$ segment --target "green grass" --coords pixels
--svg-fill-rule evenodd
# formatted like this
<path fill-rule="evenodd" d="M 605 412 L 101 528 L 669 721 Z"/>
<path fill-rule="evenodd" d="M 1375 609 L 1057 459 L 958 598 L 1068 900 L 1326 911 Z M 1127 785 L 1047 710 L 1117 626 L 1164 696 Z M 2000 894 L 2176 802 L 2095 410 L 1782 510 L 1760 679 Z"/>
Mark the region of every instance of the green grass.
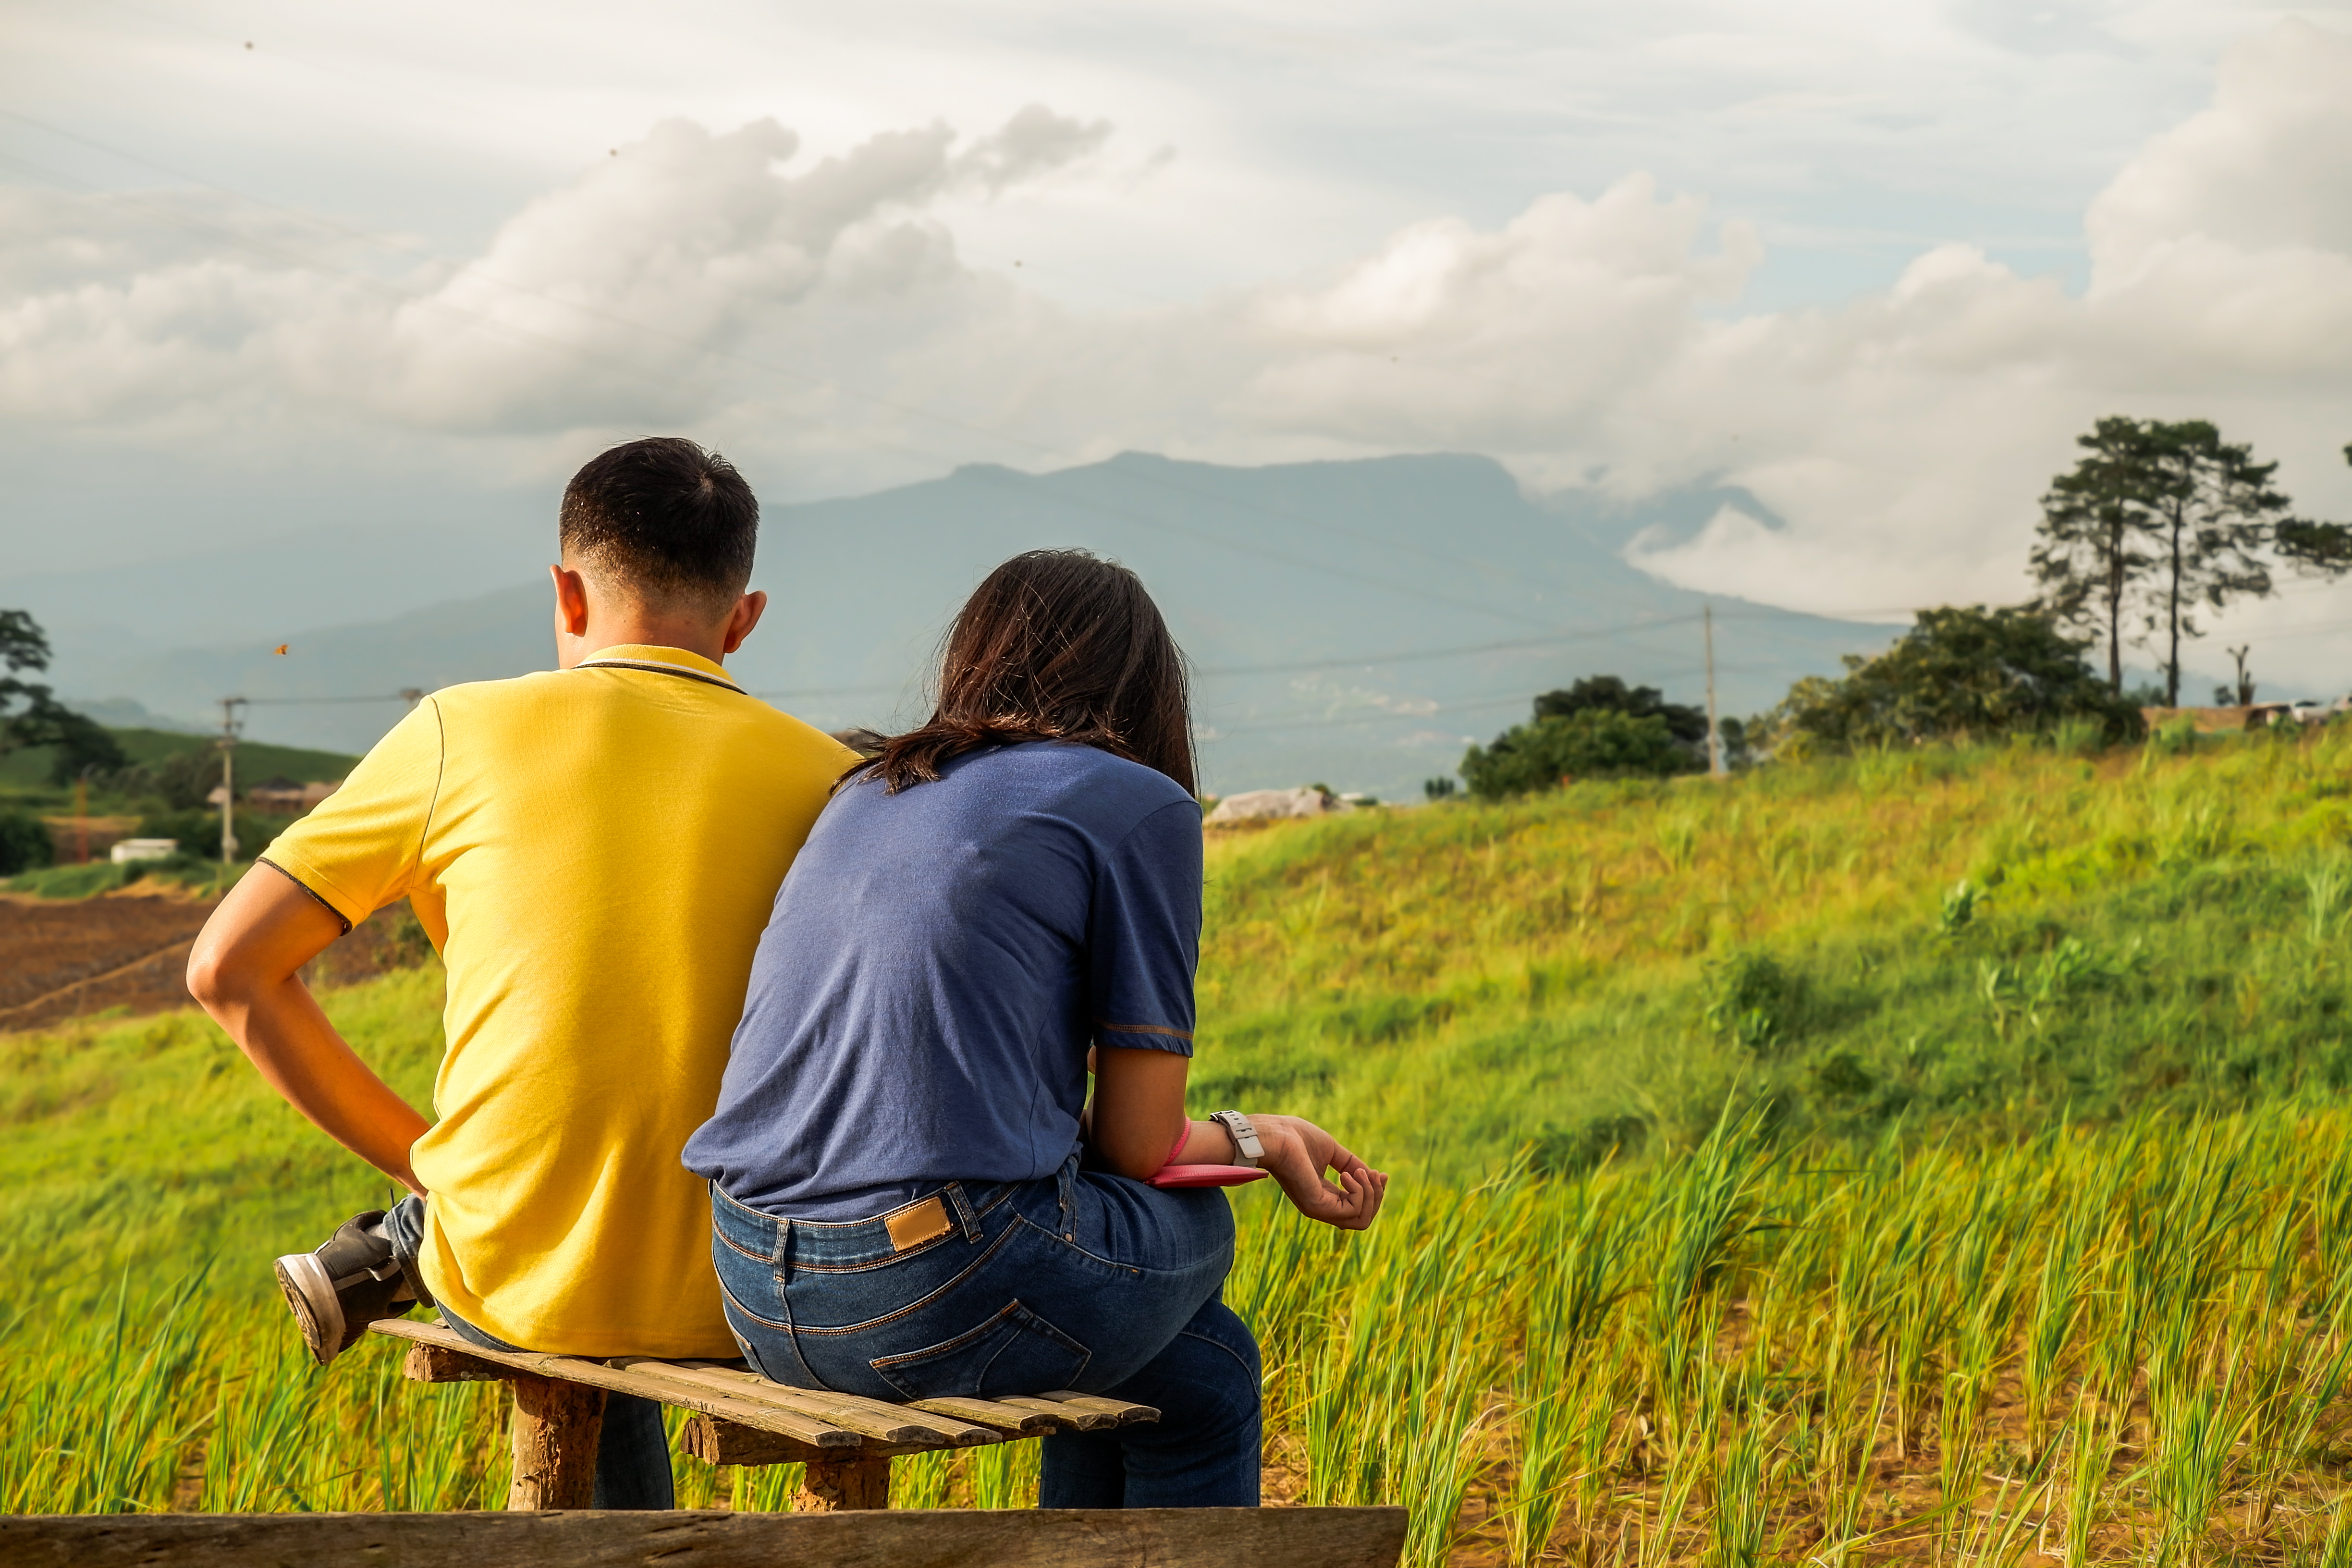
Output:
<path fill-rule="evenodd" d="M 2074 756 L 2025 747 L 1874 755 L 1711 782 L 1579 786 L 1511 805 L 1370 814 L 1223 838 L 1211 847 L 1197 1082 L 1203 1099 L 1283 1106 L 1323 1119 L 1386 1162 L 1454 1181 L 1471 1181 L 1525 1142 L 1570 1163 L 1615 1140 L 1691 1147 L 1728 1097 L 1764 1104 L 1787 1134 L 2026 1135 L 2057 1119 L 2109 1121 L 2144 1106 L 2210 1113 L 2284 1097 L 2331 1101 L 2352 1079 L 2342 933 L 2352 896 L 2352 732 L 2301 742 L 2251 737 L 2186 751 Z"/>
<path fill-rule="evenodd" d="M 79 866 L 51 866 L 0 879 L 0 890 L 58 900 L 88 899 L 120 889 L 143 880 L 167 882 L 185 888 L 201 896 L 215 896 L 236 882 L 251 863 L 247 861 L 225 868 L 217 862 L 184 853 L 161 860 L 137 861 L 116 866 L 109 859 Z"/>
<path fill-rule="evenodd" d="M 1244 1239 L 1227 1296 L 1265 1341 L 1271 1457 L 1286 1495 L 1413 1506 L 1410 1562 L 1708 1563 L 2352 1561 L 2342 1479 L 2352 1423 L 2352 1110 L 2345 1107 L 2343 921 L 2352 903 L 2352 742 L 2326 734 L 2087 756 L 2029 748 L 1864 757 L 1708 784 L 1593 786 L 1503 806 L 1450 805 L 1239 834 L 1213 845 L 1197 1101 L 1310 1112 L 1401 1179 L 1375 1231 L 1351 1237 L 1300 1222 L 1257 1187 L 1236 1194 Z M 0 1162 L 0 1265 L 15 1286 L 0 1338 L 0 1508 L 351 1509 L 496 1506 L 505 1489 L 504 1412 L 495 1385 L 404 1386 L 388 1344 L 310 1370 L 268 1288 L 268 1258 L 385 1198 L 383 1185 L 274 1100 L 209 1024 L 184 1015 L 8 1038 Z M 329 994 L 330 1012 L 403 1091 L 423 1100 L 440 1046 L 430 969 Z M 1032 1447 L 900 1462 L 899 1503 L 1017 1506 L 1034 1495 Z M 682 1501 L 782 1507 L 789 1472 L 720 1472 L 678 1458 Z"/>

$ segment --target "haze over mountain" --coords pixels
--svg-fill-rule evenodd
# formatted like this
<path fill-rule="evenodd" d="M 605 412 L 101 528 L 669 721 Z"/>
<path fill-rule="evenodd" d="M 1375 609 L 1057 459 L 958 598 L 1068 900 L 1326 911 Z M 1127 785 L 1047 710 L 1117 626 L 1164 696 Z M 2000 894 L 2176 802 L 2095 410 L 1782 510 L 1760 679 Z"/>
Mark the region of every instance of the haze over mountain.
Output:
<path fill-rule="evenodd" d="M 1440 454 L 1241 469 L 1135 454 L 1039 476 L 983 464 L 876 495 L 769 509 L 756 581 L 773 599 L 762 626 L 730 665 L 751 689 L 824 728 L 904 722 L 919 712 L 922 678 L 946 618 L 989 567 L 1023 548 L 1082 545 L 1129 563 L 1143 574 L 1197 666 L 1207 787 L 1221 790 L 1317 781 L 1394 797 L 1454 767 L 1465 745 L 1524 717 L 1533 693 L 1604 669 L 1696 701 L 1704 692 L 1700 597 L 1642 573 L 1620 557 L 1627 541 L 1686 538 L 1727 504 L 1760 510 L 1738 492 L 1690 489 L 1623 511 L 1536 503 L 1492 460 Z M 362 750 L 404 710 L 394 692 L 551 667 L 548 589 L 538 576 L 552 542 L 551 521 L 526 530 L 502 512 L 469 529 L 404 527 L 389 517 L 271 545 L 96 574 L 0 579 L 0 600 L 26 605 L 53 631 L 59 690 L 87 700 L 127 699 L 184 722 L 215 719 L 221 696 L 253 698 L 248 733 L 289 743 Z M 1740 715 L 1770 704 L 1799 674 L 1835 669 L 1838 654 L 1883 647 L 1893 627 L 1829 620 L 1717 598 L 1717 670 L 1724 711 Z M 427 602 L 458 582 L 488 591 Z"/>

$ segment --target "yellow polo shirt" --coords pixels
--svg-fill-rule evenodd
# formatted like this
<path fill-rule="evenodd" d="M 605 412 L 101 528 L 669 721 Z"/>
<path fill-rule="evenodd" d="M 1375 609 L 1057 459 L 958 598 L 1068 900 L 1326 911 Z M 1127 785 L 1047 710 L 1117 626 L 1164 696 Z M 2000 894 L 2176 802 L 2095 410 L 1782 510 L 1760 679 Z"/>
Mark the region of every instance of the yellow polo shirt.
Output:
<path fill-rule="evenodd" d="M 708 1193 L 679 1163 L 682 1143 L 712 1111 L 756 946 L 784 874 L 853 753 L 823 733 L 740 691 L 719 664 L 677 648 L 627 645 L 604 648 L 574 669 L 448 688 L 425 700 L 368 753 L 340 790 L 272 844 L 266 858 L 352 923 L 405 896 L 446 963 L 446 1053 L 434 1087 L 437 1123 L 414 1145 L 414 1169 L 429 1192 L 422 1269 L 434 1294 L 464 1321 L 524 1348 L 582 1355 L 734 1356 L 711 1264 Z"/>

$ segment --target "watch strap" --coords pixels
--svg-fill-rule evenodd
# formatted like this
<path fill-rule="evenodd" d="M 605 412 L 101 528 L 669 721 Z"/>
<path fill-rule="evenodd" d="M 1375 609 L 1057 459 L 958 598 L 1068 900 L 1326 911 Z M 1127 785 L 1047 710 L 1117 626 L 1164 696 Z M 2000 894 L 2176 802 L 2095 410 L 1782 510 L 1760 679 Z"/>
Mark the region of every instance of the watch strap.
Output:
<path fill-rule="evenodd" d="M 1213 1113 L 1209 1119 L 1224 1128 L 1234 1145 L 1236 1163 L 1256 1167 L 1265 1152 L 1248 1116 L 1235 1110 L 1227 1110 Z"/>

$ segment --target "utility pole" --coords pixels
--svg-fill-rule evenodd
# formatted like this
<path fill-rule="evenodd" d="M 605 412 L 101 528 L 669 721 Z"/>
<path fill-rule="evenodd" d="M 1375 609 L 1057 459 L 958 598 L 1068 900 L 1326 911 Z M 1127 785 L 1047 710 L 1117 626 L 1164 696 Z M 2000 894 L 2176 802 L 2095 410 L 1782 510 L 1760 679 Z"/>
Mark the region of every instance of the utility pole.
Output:
<path fill-rule="evenodd" d="M 1721 778 L 1727 774 L 1718 724 L 1712 637 L 1711 604 L 1703 607 L 1703 616 L 1706 679 L 1707 733 L 1709 770 L 1712 776 Z"/>
<path fill-rule="evenodd" d="M 233 826 L 234 783 L 233 771 L 233 752 L 237 738 L 235 708 L 247 700 L 240 697 L 230 697 L 220 700 L 224 713 L 222 739 L 216 742 L 223 758 L 222 795 L 221 861 L 225 868 L 232 864 L 238 846 Z"/>

